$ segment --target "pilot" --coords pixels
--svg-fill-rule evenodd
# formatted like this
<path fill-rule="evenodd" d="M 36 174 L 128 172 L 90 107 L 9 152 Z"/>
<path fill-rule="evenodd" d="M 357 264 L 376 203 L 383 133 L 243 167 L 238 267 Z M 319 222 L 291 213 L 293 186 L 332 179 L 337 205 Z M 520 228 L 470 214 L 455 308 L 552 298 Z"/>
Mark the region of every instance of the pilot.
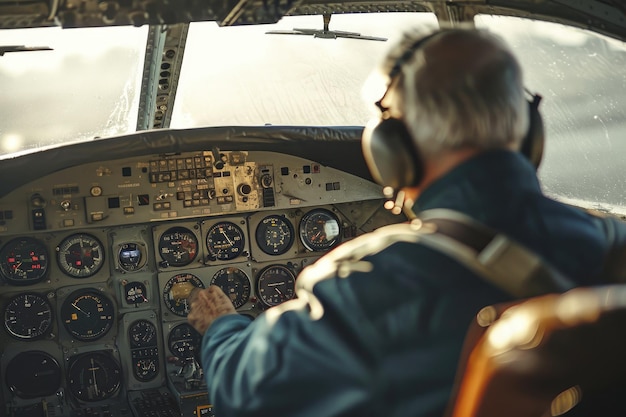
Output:
<path fill-rule="evenodd" d="M 392 224 L 343 244 L 306 269 L 297 278 L 297 298 L 266 311 L 253 321 L 237 313 L 228 297 L 216 285 L 192 294 L 188 321 L 203 335 L 201 358 L 216 416 L 442 416 L 451 393 L 464 336 L 475 314 L 485 305 L 513 300 L 513 296 L 443 252 L 414 241 L 399 239 Z M 364 152 L 375 177 L 387 175 L 383 171 L 400 167 L 394 178 L 380 180 L 397 191 L 395 206 L 419 216 L 431 209 L 449 209 L 470 217 L 522 245 L 576 285 L 600 284 L 604 264 L 613 248 L 626 246 L 626 226 L 614 219 L 597 217 L 544 196 L 536 175 L 537 155 L 521 151 L 537 133 L 529 131 L 539 99 L 529 100 L 524 87 L 520 65 L 505 42 L 490 32 L 469 28 L 451 28 L 430 34 L 410 33 L 386 56 L 382 68 L 388 76 L 387 90 L 378 104 L 383 114 L 375 127 L 366 128 Z M 390 156 L 386 162 L 384 152 L 368 142 L 390 140 Z M 404 128 L 403 139 L 393 137 Z M 404 167 L 407 154 L 412 166 Z"/>

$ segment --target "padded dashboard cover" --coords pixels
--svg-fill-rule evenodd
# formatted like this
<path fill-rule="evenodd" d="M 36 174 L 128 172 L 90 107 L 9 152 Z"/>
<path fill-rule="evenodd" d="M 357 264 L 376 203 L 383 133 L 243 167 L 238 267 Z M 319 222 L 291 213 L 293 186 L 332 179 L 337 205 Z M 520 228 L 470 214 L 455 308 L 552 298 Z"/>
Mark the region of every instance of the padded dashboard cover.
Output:
<path fill-rule="evenodd" d="M 210 150 L 214 147 L 225 150 L 258 151 L 273 151 L 314 160 L 325 166 L 333 167 L 369 180 L 373 180 L 362 156 L 361 147 L 362 126 L 320 127 L 296 126 L 258 126 L 256 127 L 216 127 L 178 130 L 172 129 L 164 129 L 139 132 L 127 135 L 47 149 L 13 158 L 0 160 L 0 178 L 11 178 L 11 181 L 0 181 L 0 198 L 23 185 L 57 171 L 86 163 L 137 156 L 204 150 Z"/>

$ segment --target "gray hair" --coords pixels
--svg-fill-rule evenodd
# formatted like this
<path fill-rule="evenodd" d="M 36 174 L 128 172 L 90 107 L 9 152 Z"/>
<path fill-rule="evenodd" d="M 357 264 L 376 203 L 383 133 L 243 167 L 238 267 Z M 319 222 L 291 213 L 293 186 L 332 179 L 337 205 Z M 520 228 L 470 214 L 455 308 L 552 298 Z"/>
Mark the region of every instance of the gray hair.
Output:
<path fill-rule="evenodd" d="M 529 127 L 528 103 L 525 97 L 521 68 L 517 60 L 501 38 L 481 29 L 444 29 L 425 37 L 423 33 L 406 34 L 404 39 L 386 58 L 387 73 L 392 75 L 390 90 L 406 124 L 421 154 L 425 156 L 433 156 L 447 151 L 470 147 L 484 150 L 504 148 L 518 148 Z"/>

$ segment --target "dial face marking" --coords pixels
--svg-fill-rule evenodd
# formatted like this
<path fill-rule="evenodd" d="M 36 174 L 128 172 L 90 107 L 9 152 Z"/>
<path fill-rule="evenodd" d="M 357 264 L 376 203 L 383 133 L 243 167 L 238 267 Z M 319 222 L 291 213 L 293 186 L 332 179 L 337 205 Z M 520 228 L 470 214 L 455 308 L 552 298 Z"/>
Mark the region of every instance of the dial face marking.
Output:
<path fill-rule="evenodd" d="M 10 284 L 17 285 L 30 285 L 44 280 L 47 275 L 48 269 L 48 252 L 46 246 L 38 240 L 33 238 L 24 237 L 14 239 L 8 242 L 0 251 L 0 273 L 4 279 Z"/>
<path fill-rule="evenodd" d="M 16 296 L 11 299 L 5 308 L 4 313 L 4 322 L 5 328 L 11 336 L 24 340 L 31 340 L 40 338 L 48 333 L 52 326 L 52 308 L 48 301 L 42 296 L 34 293 L 24 293 Z"/>
<path fill-rule="evenodd" d="M 121 245 L 119 251 L 118 256 L 118 260 L 120 268 L 126 271 L 131 272 L 141 269 L 146 263 L 146 261 L 143 246 L 136 243 L 125 243 Z"/>
<path fill-rule="evenodd" d="M 75 291 L 64 301 L 61 310 L 61 319 L 67 331 L 77 340 L 86 341 L 96 340 L 106 335 L 111 328 L 114 321 L 115 309 L 111 300 L 101 292 L 93 289 Z"/>
<path fill-rule="evenodd" d="M 244 234 L 241 228 L 235 224 L 231 222 L 224 221 L 211 226 L 207 234 L 206 241 L 208 250 L 212 260 L 231 260 L 241 255 L 244 250 L 245 241 Z"/>
<path fill-rule="evenodd" d="M 269 307 L 277 305 L 295 297 L 295 275 L 286 266 L 280 265 L 271 265 L 262 270 L 257 279 L 257 291 L 260 299 L 265 305 Z"/>
<path fill-rule="evenodd" d="M 73 395 L 80 400 L 88 402 L 93 402 L 103 400 L 111 397 L 116 394 L 119 389 L 121 381 L 121 369 L 119 363 L 108 352 L 98 351 L 84 354 L 72 359 L 70 362 L 68 373 L 68 387 Z"/>
<path fill-rule="evenodd" d="M 259 247 L 264 253 L 271 255 L 281 255 L 289 250 L 293 243 L 293 237 L 294 233 L 292 224 L 283 216 L 275 215 L 271 215 L 264 218 L 257 227 L 256 234 L 256 240 Z"/>
<path fill-rule="evenodd" d="M 138 320 L 131 325 L 128 331 L 132 349 L 133 348 L 138 348 L 156 345 L 156 341 L 157 331 L 155 326 L 150 322 L 146 320 Z"/>
<path fill-rule="evenodd" d="M 340 241 L 340 235 L 341 231 L 339 219 L 335 214 L 328 210 L 322 209 L 314 209 L 305 214 L 300 221 L 299 229 L 299 233 L 301 241 L 306 248 L 311 251 L 325 251 L 337 245 Z"/>
<path fill-rule="evenodd" d="M 211 285 L 218 285 L 231 300 L 235 308 L 238 308 L 244 305 L 249 299 L 251 290 L 250 281 L 245 272 L 238 268 L 235 267 L 221 268 L 213 277 L 211 281 Z"/>
<path fill-rule="evenodd" d="M 148 292 L 145 284 L 137 281 L 133 281 L 128 283 L 124 285 L 125 297 L 126 304 L 135 305 L 150 301 L 146 296 Z"/>
<path fill-rule="evenodd" d="M 196 258 L 198 251 L 198 242 L 194 233 L 189 229 L 182 227 L 174 227 L 169 229 L 160 236 L 158 247 L 159 253 L 162 259 L 170 266 L 180 267 L 188 265 Z"/>
<path fill-rule="evenodd" d="M 204 285 L 198 277 L 192 274 L 187 273 L 183 273 L 174 276 L 168 280 L 163 289 L 163 300 L 167 308 L 173 313 L 182 317 L 186 317 L 189 312 L 189 307 L 188 298 L 191 292 L 195 288 L 204 288 Z"/>
<path fill-rule="evenodd" d="M 24 399 L 42 398 L 54 394 L 59 388 L 61 384 L 62 374 L 61 368 L 57 360 L 49 354 L 39 351 L 28 351 L 20 353 L 9 362 L 6 369 L 6 382 L 11 392 L 17 396 Z"/>
<path fill-rule="evenodd" d="M 150 357 L 146 358 L 141 358 L 134 361 L 133 373 L 138 380 L 143 381 L 149 381 L 155 378 L 158 374 L 159 367 L 158 364 L 158 358 Z"/>
<path fill-rule="evenodd" d="M 97 273 L 104 264 L 104 250 L 102 245 L 98 239 L 88 234 L 76 234 L 70 236 L 63 240 L 57 248 L 59 266 L 64 273 L 74 278 L 87 278 Z"/>
<path fill-rule="evenodd" d="M 186 323 L 182 323 L 173 328 L 170 333 L 168 339 L 168 346 L 171 353 L 175 356 L 181 359 L 188 359 L 194 357 L 197 353 L 200 347 L 201 339 L 201 335 L 190 325 Z"/>
<path fill-rule="evenodd" d="M 128 330 L 131 350 L 131 358 L 133 365 L 132 370 L 136 379 L 140 381 L 149 381 L 153 379 L 158 375 L 159 369 L 159 356 L 157 344 L 157 330 L 155 325 L 151 322 L 144 319 L 140 319 L 131 324 Z"/>

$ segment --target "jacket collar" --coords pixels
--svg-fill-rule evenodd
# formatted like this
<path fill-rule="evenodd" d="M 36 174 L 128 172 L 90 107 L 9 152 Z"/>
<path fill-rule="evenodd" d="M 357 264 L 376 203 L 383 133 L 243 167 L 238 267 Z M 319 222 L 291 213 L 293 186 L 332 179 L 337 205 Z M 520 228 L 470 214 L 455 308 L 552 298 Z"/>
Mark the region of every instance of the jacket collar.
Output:
<path fill-rule="evenodd" d="M 534 167 L 521 153 L 505 150 L 495 150 L 481 153 L 460 164 L 442 177 L 436 180 L 421 193 L 414 206 L 414 212 L 437 208 L 448 208 L 462 211 L 471 216 L 484 217 L 479 213 L 472 212 L 485 209 L 484 205 L 497 200 L 508 200 L 507 196 L 513 197 L 517 194 L 526 191 L 541 193 L 539 182 Z"/>

